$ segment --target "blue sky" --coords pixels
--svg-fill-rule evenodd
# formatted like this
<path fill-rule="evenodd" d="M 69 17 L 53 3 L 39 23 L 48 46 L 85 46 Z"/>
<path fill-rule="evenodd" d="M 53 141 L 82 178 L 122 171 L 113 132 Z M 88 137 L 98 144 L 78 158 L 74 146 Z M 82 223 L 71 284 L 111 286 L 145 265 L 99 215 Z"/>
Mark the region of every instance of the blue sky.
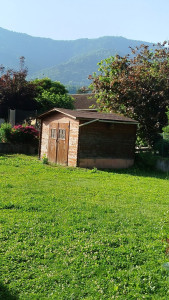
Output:
<path fill-rule="evenodd" d="M 26 33 L 33 36 L 46 37 L 58 40 L 73 40 L 81 38 L 95 38 L 103 36 L 122 36 L 131 39 L 152 42 L 162 42 L 169 39 L 169 0 L 0 0 L 0 8 L 1 12 L 0 23 L 0 27 L 18 32 Z"/>

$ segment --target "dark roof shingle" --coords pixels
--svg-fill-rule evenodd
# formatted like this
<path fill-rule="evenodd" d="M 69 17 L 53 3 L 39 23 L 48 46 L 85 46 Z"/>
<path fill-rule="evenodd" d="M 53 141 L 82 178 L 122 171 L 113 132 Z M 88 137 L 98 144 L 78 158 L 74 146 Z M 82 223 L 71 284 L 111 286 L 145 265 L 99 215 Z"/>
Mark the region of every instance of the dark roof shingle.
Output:
<path fill-rule="evenodd" d="M 74 99 L 74 105 L 75 109 L 89 109 L 92 105 L 97 106 L 96 101 L 96 97 L 95 99 L 94 94 L 71 94 L 70 97 L 71 95 Z"/>
<path fill-rule="evenodd" d="M 87 111 L 79 110 L 81 111 L 67 109 L 59 108 L 53 108 L 53 109 L 45 113 L 40 115 L 38 118 L 41 119 L 55 112 L 63 113 L 64 114 L 74 119 L 85 120 L 93 120 L 95 119 L 109 121 L 117 121 L 122 123 L 125 122 L 134 123 L 138 123 L 138 122 L 132 119 L 119 114 L 111 113 L 103 113 Z"/>

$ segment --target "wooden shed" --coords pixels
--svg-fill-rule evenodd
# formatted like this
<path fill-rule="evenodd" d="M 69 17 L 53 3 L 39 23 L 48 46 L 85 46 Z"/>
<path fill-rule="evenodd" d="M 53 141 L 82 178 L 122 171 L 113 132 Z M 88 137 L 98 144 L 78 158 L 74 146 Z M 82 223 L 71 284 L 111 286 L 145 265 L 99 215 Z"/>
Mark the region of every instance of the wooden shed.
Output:
<path fill-rule="evenodd" d="M 93 167 L 102 168 L 126 168 L 132 166 L 134 162 L 135 146 L 137 123 L 136 121 L 118 114 L 105 114 L 96 112 L 80 111 L 59 108 L 55 108 L 39 116 L 41 123 L 41 133 L 39 154 L 41 159 L 45 156 L 47 157 L 49 162 L 67 166 L 93 168 Z"/>

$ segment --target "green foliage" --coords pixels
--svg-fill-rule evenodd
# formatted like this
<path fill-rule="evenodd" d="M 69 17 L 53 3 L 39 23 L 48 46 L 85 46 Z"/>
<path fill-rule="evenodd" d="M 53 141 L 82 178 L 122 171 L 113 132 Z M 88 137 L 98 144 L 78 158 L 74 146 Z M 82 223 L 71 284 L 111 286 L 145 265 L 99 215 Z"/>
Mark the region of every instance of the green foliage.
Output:
<path fill-rule="evenodd" d="M 17 125 L 13 127 L 11 131 L 11 138 L 10 138 L 12 143 L 21 143 L 28 144 L 36 146 L 38 146 L 39 140 L 39 131 L 32 126 L 27 126 Z"/>
<path fill-rule="evenodd" d="M 28 157 L 21 155 L 0 156 L 0 173 L 2 174 L 0 184 L 0 205 L 1 239 L 0 247 L 1 259 L 0 277 L 3 284 L 7 286 L 9 294 L 17 294 L 19 299 L 98 299 L 122 299 L 126 300 L 135 299 L 168 299 L 168 271 L 163 268 L 164 264 L 168 262 L 167 252 L 168 222 L 169 215 L 168 208 L 168 176 L 164 173 L 142 171 L 134 169 L 112 172 L 98 171 L 94 174 L 91 170 L 44 165 L 35 157 Z"/>
<path fill-rule="evenodd" d="M 165 268 L 168 272 L 169 274 L 169 262 L 167 262 L 163 264 L 163 268 Z"/>
<path fill-rule="evenodd" d="M 168 126 L 163 127 L 163 133 L 162 136 L 163 134 L 163 139 L 168 140 L 169 140 L 169 125 L 166 125 Z"/>
<path fill-rule="evenodd" d="M 138 134 L 136 136 L 136 146 L 139 147 L 147 147 L 148 146 L 147 142 L 143 139 L 142 140 Z"/>
<path fill-rule="evenodd" d="M 7 285 L 2 283 L 1 281 L 0 284 L 0 299 L 7 300 L 18 300 L 18 295 L 17 295 L 12 291 L 9 292 Z"/>
<path fill-rule="evenodd" d="M 63 95 L 51 93 L 47 91 L 43 91 L 41 95 L 35 99 L 37 100 L 37 101 L 40 105 L 40 110 L 41 112 L 44 111 L 51 109 L 55 107 L 65 108 L 72 109 L 74 108 L 73 103 L 73 98 L 67 94 Z"/>
<path fill-rule="evenodd" d="M 91 171 L 91 173 L 97 173 L 97 171 L 98 171 L 96 167 L 94 167 Z"/>
<path fill-rule="evenodd" d="M 169 140 L 160 138 L 154 145 L 153 149 L 156 151 L 158 151 L 159 155 L 163 157 L 169 157 Z"/>
<path fill-rule="evenodd" d="M 43 79 L 37 79 L 33 81 L 33 83 L 36 87 L 37 93 L 38 94 L 36 98 L 35 99 L 39 105 L 39 110 L 42 112 L 49 110 L 55 107 L 65 108 L 72 109 L 74 108 L 73 103 L 73 98 L 67 94 L 67 91 L 65 87 L 59 82 L 55 82 L 51 81 L 48 77 Z"/>
<path fill-rule="evenodd" d="M 169 140 L 169 108 L 168 111 L 166 113 L 168 121 L 168 125 L 164 127 L 163 128 L 163 134 L 164 132 L 163 137 L 164 139 Z"/>
<path fill-rule="evenodd" d="M 36 79 L 31 83 L 35 84 L 36 88 L 37 89 L 39 94 L 44 93 L 42 92 L 47 91 L 52 94 L 56 94 L 63 95 L 67 93 L 68 92 L 64 85 L 57 81 L 52 81 L 52 80 L 48 78 L 45 78 L 41 79 Z"/>
<path fill-rule="evenodd" d="M 169 109 L 166 114 L 168 119 L 168 125 L 162 128 L 163 131 L 159 138 L 155 143 L 153 149 L 156 151 L 158 151 L 159 155 L 163 157 L 169 157 Z"/>
<path fill-rule="evenodd" d="M 79 94 L 84 94 L 91 93 L 91 89 L 90 88 L 86 86 L 83 86 L 81 87 L 77 90 L 78 95 Z"/>
<path fill-rule="evenodd" d="M 0 127 L 0 142 L 9 142 L 11 137 L 11 135 L 12 127 L 10 123 L 2 123 Z"/>
<path fill-rule="evenodd" d="M 144 45 L 138 48 L 132 49 L 132 56 L 126 56 L 122 57 L 118 56 L 113 57 L 103 60 L 98 64 L 99 66 L 100 75 L 93 74 L 93 82 L 91 87 L 96 94 L 97 102 L 101 111 L 110 111 L 119 112 L 135 119 L 139 122 L 139 129 L 138 129 L 140 138 L 148 142 L 149 145 L 153 145 L 162 129 L 167 124 L 166 108 L 169 103 L 169 87 L 168 83 L 169 73 L 169 53 L 164 43 L 163 45 L 158 44 L 156 48 L 150 50 L 148 46 Z"/>
<path fill-rule="evenodd" d="M 42 158 L 42 163 L 44 164 L 48 164 L 48 159 L 45 153 Z"/>
<path fill-rule="evenodd" d="M 12 128 L 11 124 L 7 123 L 2 123 L 0 129 L 0 139 L 2 142 L 17 143 L 29 144 L 32 145 L 37 146 L 39 142 L 39 131 L 32 126 L 27 126 L 17 125 Z"/>
<path fill-rule="evenodd" d="M 150 152 L 140 153 L 136 154 L 135 159 L 135 165 L 139 168 L 143 170 L 155 170 L 156 168 L 156 164 L 158 156 L 153 154 L 151 151 Z"/>

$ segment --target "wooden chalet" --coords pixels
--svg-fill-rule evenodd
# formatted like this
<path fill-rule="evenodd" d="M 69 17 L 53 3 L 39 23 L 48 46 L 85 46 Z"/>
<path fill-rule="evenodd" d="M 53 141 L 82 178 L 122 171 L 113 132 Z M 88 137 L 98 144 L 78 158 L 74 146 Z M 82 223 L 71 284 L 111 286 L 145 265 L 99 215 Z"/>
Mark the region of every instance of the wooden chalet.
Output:
<path fill-rule="evenodd" d="M 109 114 L 87 111 L 81 111 L 58 108 L 55 108 L 39 116 L 41 123 L 41 133 L 39 154 L 41 159 L 45 156 L 47 157 L 49 162 L 67 166 L 91 168 L 127 168 L 133 165 L 134 161 L 137 121 L 131 119 L 117 114 L 109 113 Z"/>

